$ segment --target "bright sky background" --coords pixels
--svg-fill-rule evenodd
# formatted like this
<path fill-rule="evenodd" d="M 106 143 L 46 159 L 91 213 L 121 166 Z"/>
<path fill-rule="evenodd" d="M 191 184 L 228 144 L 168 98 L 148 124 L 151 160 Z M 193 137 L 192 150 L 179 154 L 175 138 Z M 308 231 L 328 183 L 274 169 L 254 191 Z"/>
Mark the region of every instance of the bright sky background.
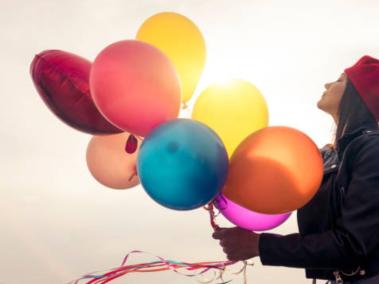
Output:
<path fill-rule="evenodd" d="M 0 163 L 0 284 L 38 283 L 43 284 L 65 283 L 89 272 L 117 266 L 127 252 L 133 249 L 140 249 L 167 258 L 185 261 L 223 260 L 225 255 L 212 237 L 207 212 L 202 209 L 185 212 L 173 211 L 156 204 L 138 187 L 125 191 L 116 191 L 103 187 L 92 178 L 86 166 L 85 153 L 90 136 L 71 129 L 56 118 L 45 106 L 35 90 L 29 75 L 29 65 L 35 54 L 46 49 L 59 49 L 75 53 L 92 60 L 101 49 L 115 41 L 134 38 L 138 28 L 147 17 L 162 11 L 174 11 L 186 15 L 198 25 L 206 40 L 208 55 L 206 68 L 196 94 L 212 82 L 233 77 L 249 80 L 261 90 L 269 105 L 270 125 L 284 125 L 294 127 L 307 133 L 320 147 L 331 140 L 333 121 L 317 108 L 316 103 L 324 90 L 323 83 L 337 79 L 344 68 L 350 66 L 364 53 L 379 57 L 379 2 L 374 0 L 321 0 L 315 1 L 293 0 L 230 1 L 224 0 L 167 0 L 151 1 L 110 0 L 104 1 L 0 0 L 0 65 L 2 69 L 0 79 L 0 128 L 1 132 Z M 262 267 L 256 258 L 256 266 L 249 270 L 249 283 L 309 283 L 301 269 Z M 132 275 L 113 283 L 197 283 L 194 279 L 182 277 L 172 272 Z M 297 232 L 295 215 L 275 231 L 281 233 Z M 225 221 L 220 217 L 219 224 L 230 225 Z M 234 283 L 243 283 L 238 276 Z M 155 260 L 147 257 L 145 261 Z"/>

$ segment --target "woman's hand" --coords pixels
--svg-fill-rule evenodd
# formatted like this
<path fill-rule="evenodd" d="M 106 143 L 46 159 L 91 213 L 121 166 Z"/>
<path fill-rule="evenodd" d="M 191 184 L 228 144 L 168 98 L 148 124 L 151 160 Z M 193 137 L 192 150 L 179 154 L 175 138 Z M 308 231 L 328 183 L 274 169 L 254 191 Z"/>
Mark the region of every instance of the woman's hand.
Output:
<path fill-rule="evenodd" d="M 237 227 L 232 228 L 222 228 L 218 229 L 213 233 L 212 238 L 220 240 L 220 244 L 223 248 L 223 250 L 226 254 L 228 259 L 232 261 L 237 261 L 249 259 L 255 257 L 259 255 L 259 237 L 260 235 L 250 231 Z"/>

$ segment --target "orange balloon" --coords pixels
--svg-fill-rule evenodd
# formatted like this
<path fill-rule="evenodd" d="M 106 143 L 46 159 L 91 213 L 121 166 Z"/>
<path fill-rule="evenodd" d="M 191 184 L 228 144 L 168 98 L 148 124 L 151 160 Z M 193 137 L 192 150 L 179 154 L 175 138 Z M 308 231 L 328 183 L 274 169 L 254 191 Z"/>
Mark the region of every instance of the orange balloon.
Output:
<path fill-rule="evenodd" d="M 139 184 L 139 179 L 136 173 L 136 161 L 140 144 L 138 141 L 137 151 L 130 154 L 126 152 L 125 148 L 130 134 L 125 132 L 124 133 L 112 135 L 93 136 L 88 145 L 86 155 L 87 165 L 91 173 L 96 180 L 106 186 L 115 189 L 125 189 L 130 188 Z"/>
<path fill-rule="evenodd" d="M 293 128 L 280 126 L 262 128 L 249 136 L 237 147 L 231 158 L 228 177 L 223 192 L 225 196 L 239 205 L 256 212 L 268 214 L 279 214 L 289 212 L 304 206 L 315 194 L 320 186 L 323 174 L 323 161 L 320 153 L 316 145 L 307 135 Z"/>

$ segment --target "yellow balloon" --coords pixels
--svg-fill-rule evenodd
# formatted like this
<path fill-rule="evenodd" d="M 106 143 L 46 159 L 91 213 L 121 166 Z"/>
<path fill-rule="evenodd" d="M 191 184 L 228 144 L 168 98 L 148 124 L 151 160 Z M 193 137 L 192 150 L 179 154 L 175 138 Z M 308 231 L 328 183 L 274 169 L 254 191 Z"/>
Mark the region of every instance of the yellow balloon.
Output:
<path fill-rule="evenodd" d="M 198 98 L 194 106 L 192 114 L 192 118 L 204 123 L 214 130 L 221 138 L 225 145 L 230 158 L 239 144 L 250 134 L 268 125 L 268 109 L 266 101 L 260 91 L 252 84 L 246 81 L 240 80 L 234 80 L 226 84 L 215 84 L 210 86 L 203 91 Z"/>
<path fill-rule="evenodd" d="M 192 96 L 199 80 L 205 64 L 206 54 L 205 41 L 198 27 L 189 19 L 182 15 L 171 12 L 163 12 L 152 16 L 144 22 L 138 31 L 137 35 L 137 39 L 153 45 L 158 48 L 167 55 L 174 65 L 178 73 L 181 82 L 182 90 L 182 102 L 187 102 Z"/>

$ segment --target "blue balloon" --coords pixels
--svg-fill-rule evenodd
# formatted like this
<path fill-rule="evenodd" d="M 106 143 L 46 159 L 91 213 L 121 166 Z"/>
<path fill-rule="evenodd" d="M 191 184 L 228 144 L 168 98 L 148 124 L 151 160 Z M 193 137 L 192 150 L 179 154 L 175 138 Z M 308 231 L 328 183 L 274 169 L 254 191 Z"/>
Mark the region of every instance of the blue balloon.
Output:
<path fill-rule="evenodd" d="M 228 157 L 224 144 L 215 132 L 202 123 L 189 119 L 176 119 L 161 125 L 155 129 L 150 135 L 146 137 L 141 146 L 137 161 L 137 169 L 140 180 L 143 187 L 149 196 L 158 203 L 168 208 L 178 210 L 191 210 L 202 206 L 210 202 L 221 190 L 226 180 L 228 169 Z"/>

